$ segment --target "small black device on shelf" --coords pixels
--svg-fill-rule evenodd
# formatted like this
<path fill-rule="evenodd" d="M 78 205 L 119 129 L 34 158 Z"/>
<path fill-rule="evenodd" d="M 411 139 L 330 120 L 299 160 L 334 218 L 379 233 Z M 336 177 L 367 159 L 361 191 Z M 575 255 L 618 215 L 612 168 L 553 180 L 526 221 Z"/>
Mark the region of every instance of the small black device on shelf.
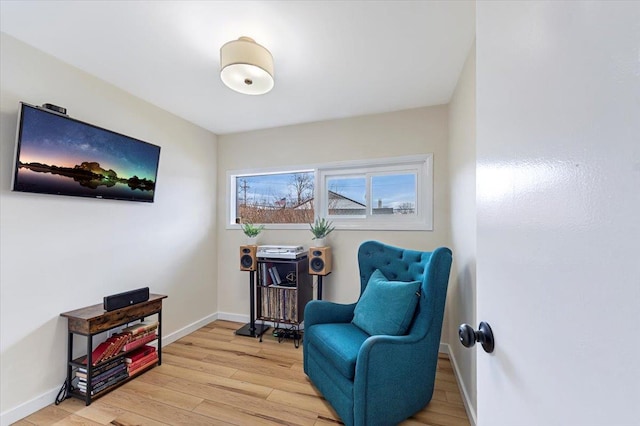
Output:
<path fill-rule="evenodd" d="M 138 289 L 103 297 L 103 307 L 105 311 L 111 311 L 147 301 L 149 300 L 149 287 L 146 287 Z"/>

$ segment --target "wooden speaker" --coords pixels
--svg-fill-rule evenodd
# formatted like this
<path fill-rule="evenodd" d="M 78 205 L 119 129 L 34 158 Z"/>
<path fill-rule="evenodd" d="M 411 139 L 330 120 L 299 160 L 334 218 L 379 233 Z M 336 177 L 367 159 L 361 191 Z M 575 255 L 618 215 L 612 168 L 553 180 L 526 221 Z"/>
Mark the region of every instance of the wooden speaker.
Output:
<path fill-rule="evenodd" d="M 332 264 L 331 247 L 311 247 L 309 250 L 309 275 L 318 275 L 323 276 L 327 275 L 331 272 L 332 268 Z"/>
<path fill-rule="evenodd" d="M 257 260 L 256 256 L 257 250 L 257 245 L 245 245 L 240 247 L 240 271 L 257 271 Z"/>

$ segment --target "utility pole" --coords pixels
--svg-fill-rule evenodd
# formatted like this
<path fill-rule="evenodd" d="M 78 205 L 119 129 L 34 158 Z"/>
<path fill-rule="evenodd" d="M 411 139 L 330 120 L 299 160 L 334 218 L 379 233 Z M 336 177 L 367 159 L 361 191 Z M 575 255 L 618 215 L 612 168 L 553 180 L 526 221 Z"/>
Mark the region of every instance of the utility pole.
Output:
<path fill-rule="evenodd" d="M 240 188 L 238 188 L 242 191 L 243 195 L 243 205 L 246 206 L 247 204 L 247 190 L 251 188 L 250 187 L 247 182 L 246 179 L 241 179 L 240 182 Z"/>

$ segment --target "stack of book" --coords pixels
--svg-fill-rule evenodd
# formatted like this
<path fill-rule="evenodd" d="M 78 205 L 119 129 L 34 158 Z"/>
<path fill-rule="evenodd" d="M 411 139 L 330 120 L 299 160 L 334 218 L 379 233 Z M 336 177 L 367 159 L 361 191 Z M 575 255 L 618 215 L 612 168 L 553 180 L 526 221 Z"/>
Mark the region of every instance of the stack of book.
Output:
<path fill-rule="evenodd" d="M 274 263 L 268 262 L 262 262 L 260 264 L 259 285 L 264 286 L 272 286 L 296 287 L 295 278 L 291 279 L 289 277 L 293 271 L 282 264 L 279 270 Z M 282 269 L 284 266 L 284 272 Z"/>
<path fill-rule="evenodd" d="M 93 369 L 91 383 L 92 386 L 91 395 L 94 395 L 103 390 L 129 377 L 126 364 L 124 358 L 120 357 Z M 87 390 L 87 367 L 79 367 L 76 373 L 76 377 L 78 378 L 77 387 L 80 393 L 86 394 Z"/>
<path fill-rule="evenodd" d="M 126 328 L 122 330 L 121 334 L 128 336 L 127 343 L 121 347 L 122 351 L 129 351 L 143 346 L 147 343 L 154 340 L 157 336 L 156 332 L 158 327 L 158 321 L 144 321 Z"/>
<path fill-rule="evenodd" d="M 92 364 L 96 365 L 111 358 L 119 353 L 122 349 L 129 339 L 129 336 L 118 334 L 114 334 L 106 340 L 98 345 L 92 353 Z"/>
<path fill-rule="evenodd" d="M 156 333 L 158 326 L 158 321 L 144 321 L 123 329 L 121 333 L 114 334 L 106 340 L 98 345 L 92 352 L 92 363 L 94 366 L 106 361 L 124 352 L 132 350 L 142 346 L 158 337 Z M 81 362 L 86 363 L 86 359 Z"/>
<path fill-rule="evenodd" d="M 155 347 L 147 345 L 145 345 L 131 352 L 124 358 L 129 378 L 130 377 L 143 370 L 149 366 L 156 363 L 158 360 L 158 355 Z"/>

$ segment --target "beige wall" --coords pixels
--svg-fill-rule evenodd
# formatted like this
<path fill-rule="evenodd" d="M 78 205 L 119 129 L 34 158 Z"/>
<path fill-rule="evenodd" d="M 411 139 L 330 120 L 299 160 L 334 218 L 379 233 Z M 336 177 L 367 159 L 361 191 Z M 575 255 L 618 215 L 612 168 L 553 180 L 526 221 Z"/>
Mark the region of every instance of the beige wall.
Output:
<path fill-rule="evenodd" d="M 217 306 L 215 229 L 216 155 L 216 136 L 3 34 L 1 38 L 0 154 L 0 205 L 1 347 L 0 360 L 2 425 L 14 421 L 52 402 L 66 374 L 66 321 L 59 313 L 102 302 L 103 296 L 149 285 L 152 292 L 168 294 L 163 317 L 163 335 L 173 335 L 214 314 Z M 159 145 L 161 150 L 156 200 L 153 204 L 10 192 L 19 101 L 37 105 L 49 102 L 67 107 L 70 116 Z M 83 339 L 76 339 L 77 345 L 82 347 Z"/>
<path fill-rule="evenodd" d="M 218 157 L 218 259 L 219 263 L 218 278 L 218 310 L 221 317 L 235 318 L 249 314 L 248 274 L 239 270 L 238 247 L 246 242 L 240 229 L 226 229 L 225 213 L 227 198 L 226 173 L 230 170 L 311 164 L 316 163 L 434 153 L 434 231 L 376 231 L 336 230 L 330 236 L 328 242 L 333 251 L 334 272 L 324 279 L 323 299 L 344 303 L 356 302 L 359 294 L 359 281 L 356 255 L 359 244 L 365 240 L 376 239 L 393 245 L 422 250 L 431 250 L 439 246 L 448 246 L 450 225 L 447 146 L 448 132 L 448 113 L 446 105 L 374 115 L 219 136 Z M 300 244 L 308 247 L 311 242 L 311 232 L 305 230 L 265 230 L 260 244 Z"/>
<path fill-rule="evenodd" d="M 456 363 L 457 371 L 462 384 L 463 395 L 467 401 L 470 414 L 475 424 L 476 408 L 476 348 L 466 349 L 458 341 L 457 329 L 460 324 L 467 323 L 476 327 L 476 228 L 476 116 L 475 111 L 476 103 L 475 64 L 476 60 L 474 43 L 469 53 L 455 91 L 449 106 L 449 159 L 450 171 L 448 180 L 451 190 L 451 209 L 452 246 L 454 257 L 446 313 L 448 324 L 445 330 L 450 347 L 452 360 Z"/>

